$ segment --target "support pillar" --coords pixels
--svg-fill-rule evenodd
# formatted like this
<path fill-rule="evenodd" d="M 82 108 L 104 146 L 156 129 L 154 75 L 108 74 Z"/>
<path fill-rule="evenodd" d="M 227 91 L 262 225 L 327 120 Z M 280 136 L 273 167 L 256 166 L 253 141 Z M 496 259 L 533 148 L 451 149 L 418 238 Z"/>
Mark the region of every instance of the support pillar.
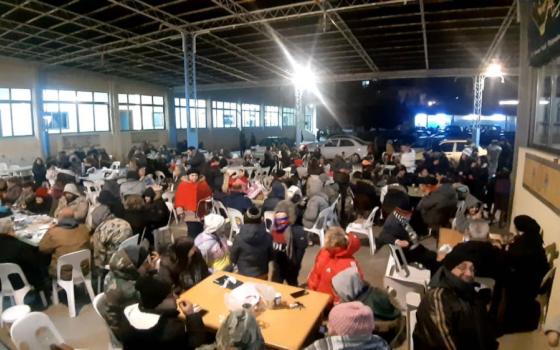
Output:
<path fill-rule="evenodd" d="M 474 101 L 473 113 L 476 118 L 473 126 L 472 139 L 473 143 L 478 147 L 480 144 L 480 126 L 482 110 L 482 103 L 484 87 L 484 83 L 485 77 L 483 74 L 478 74 L 474 79 L 473 90 L 474 88 L 474 95 L 473 93 Z"/>
<path fill-rule="evenodd" d="M 168 89 L 166 96 L 166 101 L 168 120 L 168 143 L 170 147 L 175 148 L 177 147 L 177 132 L 176 123 L 174 91 L 173 89 Z"/>
<path fill-rule="evenodd" d="M 48 127 L 44 118 L 43 117 L 43 96 L 42 92 L 45 86 L 45 73 L 40 69 L 37 74 L 37 80 L 35 86 L 33 90 L 33 95 L 32 101 L 35 101 L 32 106 L 33 109 L 37 118 L 37 134 L 40 142 L 41 148 L 42 157 L 46 160 L 50 155 L 50 140 L 48 131 Z"/>
<path fill-rule="evenodd" d="M 197 100 L 196 83 L 196 34 L 184 32 L 181 32 L 184 64 L 184 76 L 185 92 L 186 104 L 187 126 L 187 142 L 189 147 L 192 146 L 198 148 L 198 129 L 195 120 L 195 125 L 191 125 L 190 106 L 190 99 Z"/>
<path fill-rule="evenodd" d="M 295 142 L 296 146 L 299 146 L 303 140 L 302 134 L 304 127 L 304 107 L 303 98 L 304 90 L 295 86 L 295 119 L 296 129 Z"/>

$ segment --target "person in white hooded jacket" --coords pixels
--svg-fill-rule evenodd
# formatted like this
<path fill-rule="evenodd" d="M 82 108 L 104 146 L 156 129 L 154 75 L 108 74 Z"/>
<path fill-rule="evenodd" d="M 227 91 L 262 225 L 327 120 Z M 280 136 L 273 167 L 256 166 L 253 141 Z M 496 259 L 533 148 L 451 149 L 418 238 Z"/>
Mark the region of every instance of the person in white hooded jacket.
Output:
<path fill-rule="evenodd" d="M 204 217 L 204 230 L 195 238 L 195 246 L 198 248 L 211 271 L 229 270 L 231 268 L 230 253 L 226 238 L 221 229 L 224 227 L 225 220 L 221 215 L 215 214 L 209 214 Z"/>

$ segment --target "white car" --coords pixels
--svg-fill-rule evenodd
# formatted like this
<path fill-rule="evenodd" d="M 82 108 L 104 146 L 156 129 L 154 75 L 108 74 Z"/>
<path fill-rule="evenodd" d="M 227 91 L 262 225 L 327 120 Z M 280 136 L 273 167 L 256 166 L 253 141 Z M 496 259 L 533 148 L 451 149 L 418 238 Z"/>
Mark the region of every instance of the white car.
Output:
<path fill-rule="evenodd" d="M 344 155 L 345 159 L 355 154 L 359 155 L 362 158 L 366 156 L 368 152 L 368 142 L 356 137 L 350 136 L 335 136 L 328 139 L 324 144 L 320 146 L 321 153 L 325 158 L 329 159 L 333 159 L 337 155 Z"/>
<path fill-rule="evenodd" d="M 441 152 L 445 153 L 449 160 L 452 160 L 458 163 L 461 157 L 462 152 L 466 147 L 470 146 L 471 142 L 470 140 L 460 139 L 455 140 L 445 140 L 439 143 L 439 147 Z M 478 146 L 478 156 L 487 156 L 487 151 L 483 148 Z"/>

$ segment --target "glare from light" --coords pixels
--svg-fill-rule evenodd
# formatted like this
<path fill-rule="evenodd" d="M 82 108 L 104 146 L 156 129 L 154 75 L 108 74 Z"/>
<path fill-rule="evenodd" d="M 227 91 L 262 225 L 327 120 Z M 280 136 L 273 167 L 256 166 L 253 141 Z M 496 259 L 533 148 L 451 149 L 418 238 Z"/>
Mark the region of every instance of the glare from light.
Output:
<path fill-rule="evenodd" d="M 423 113 L 419 113 L 417 114 L 416 114 L 414 119 L 415 121 L 415 126 L 418 127 L 427 127 L 428 122 L 428 118 L 427 114 Z"/>
<path fill-rule="evenodd" d="M 370 84 L 370 81 L 369 80 L 365 80 L 361 82 L 363 88 L 367 88 Z"/>
<path fill-rule="evenodd" d="M 551 101 L 545 100 L 540 100 L 539 103 L 541 105 L 548 105 L 550 102 Z"/>
<path fill-rule="evenodd" d="M 309 66 L 303 66 L 299 64 L 295 64 L 293 68 L 294 70 L 292 74 L 292 81 L 295 87 L 304 91 L 314 91 L 316 87 L 316 79 L 315 75 Z"/>
<path fill-rule="evenodd" d="M 502 65 L 496 62 L 493 62 L 488 65 L 484 74 L 487 77 L 503 77 Z"/>
<path fill-rule="evenodd" d="M 499 103 L 499 105 L 518 105 L 518 100 L 500 100 Z"/>
<path fill-rule="evenodd" d="M 501 114 L 494 114 L 492 115 L 487 117 L 484 119 L 495 121 L 505 121 L 506 117 L 505 115 Z"/>
<path fill-rule="evenodd" d="M 436 101 L 434 100 L 429 100 L 427 103 L 429 107 L 430 107 L 436 104 Z"/>

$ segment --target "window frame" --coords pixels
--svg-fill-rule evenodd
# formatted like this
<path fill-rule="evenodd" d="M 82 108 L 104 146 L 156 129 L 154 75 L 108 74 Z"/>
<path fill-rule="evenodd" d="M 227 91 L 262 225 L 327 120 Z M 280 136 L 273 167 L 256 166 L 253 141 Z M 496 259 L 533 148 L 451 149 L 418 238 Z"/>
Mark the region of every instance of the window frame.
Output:
<path fill-rule="evenodd" d="M 204 99 L 189 99 L 195 102 L 195 106 L 189 106 L 191 121 L 191 128 L 195 128 L 202 129 L 208 128 L 207 111 L 208 101 Z M 187 128 L 186 101 L 186 97 L 174 97 L 175 124 L 176 130 L 186 130 Z M 201 119 L 199 115 L 195 114 L 197 110 L 202 111 L 205 117 Z M 185 114 L 185 124 L 183 127 L 182 119 L 182 115 L 183 111 Z M 201 122 L 199 121 L 204 120 L 204 125 L 202 126 L 196 121 Z M 193 126 L 193 117 L 195 122 L 195 126 Z M 203 102 L 204 106 L 200 106 L 201 102 Z M 193 112 L 195 113 L 193 116 Z"/>
<path fill-rule="evenodd" d="M 543 151 L 555 154 L 560 154 L 560 142 L 553 143 L 555 134 L 557 140 L 560 141 L 560 56 L 546 64 L 536 68 L 536 72 L 534 80 L 535 91 L 531 97 L 531 114 L 529 132 L 529 146 Z M 545 95 L 544 81 L 548 78 L 550 79 L 550 91 Z M 544 128 L 545 138 L 541 133 L 537 133 L 539 126 Z M 540 114 L 540 108 L 544 114 L 546 110 L 545 122 Z M 549 102 L 541 105 L 541 100 Z M 544 141 L 537 139 L 544 138 Z"/>
<path fill-rule="evenodd" d="M 212 127 L 216 129 L 220 129 L 239 128 L 239 114 L 241 110 L 239 105 L 241 104 L 235 102 L 231 102 L 211 100 Z M 235 113 L 232 115 L 233 123 L 229 126 L 225 126 L 224 119 L 223 119 L 225 111 L 231 112 Z M 222 126 L 218 126 L 218 117 L 217 112 L 221 112 L 221 122 Z M 221 107 L 218 106 L 221 105 Z"/>
<path fill-rule="evenodd" d="M 130 132 L 153 131 L 165 131 L 167 126 L 166 123 L 166 115 L 165 110 L 166 104 L 164 95 L 150 95 L 138 93 L 117 93 L 117 106 L 119 113 L 118 117 L 120 132 Z M 132 128 L 124 129 L 122 128 L 121 113 L 125 111 L 132 112 L 131 107 L 138 107 L 140 114 L 140 129 L 134 129 L 134 125 L 132 122 Z M 144 128 L 144 110 L 147 108 L 151 108 L 152 128 Z M 163 124 L 161 128 L 156 128 L 154 113 L 159 113 L 154 111 L 156 107 L 161 108 L 162 122 Z M 130 96 L 138 96 L 138 102 L 130 102 Z M 163 104 L 155 104 L 155 98 L 161 98 Z M 142 101 L 147 97 L 151 97 L 151 104 Z M 121 96 L 126 96 L 126 102 L 121 102 Z M 120 110 L 124 105 L 127 109 Z M 129 118 L 134 118 L 130 113 Z"/>
<path fill-rule="evenodd" d="M 286 127 L 295 126 L 296 122 L 296 109 L 292 107 L 282 107 L 281 115 L 281 119 L 282 127 Z M 291 123 L 286 123 L 285 121 L 287 120 L 291 120 Z M 287 116 L 292 119 L 287 119 L 286 116 Z"/>
<path fill-rule="evenodd" d="M 244 128 L 254 128 L 261 127 L 261 106 L 257 104 L 245 103 L 241 103 L 241 126 Z M 246 124 L 246 113 L 256 113 L 256 121 L 255 125 L 250 125 Z"/>
<path fill-rule="evenodd" d="M 280 121 L 281 115 L 281 108 L 278 106 L 273 106 L 265 105 L 263 109 L 263 117 L 264 115 L 263 122 L 263 127 L 267 128 L 270 127 L 281 127 L 281 119 Z M 275 114 L 275 118 L 276 122 L 275 125 L 270 125 L 270 124 L 266 122 L 269 121 L 270 116 L 274 116 Z M 277 109 L 275 110 L 270 110 L 268 109 Z"/>
<path fill-rule="evenodd" d="M 10 138 L 31 137 L 35 136 L 35 130 L 33 110 L 33 91 L 31 88 L 19 87 L 0 87 L 2 89 L 8 89 L 8 99 L 0 99 L 0 104 L 6 104 L 9 106 L 10 114 L 9 118 L 10 118 L 11 135 L 4 136 L 1 122 L 0 118 L 0 139 Z M 13 104 L 21 104 L 25 103 L 29 105 L 29 110 L 30 114 L 31 126 L 30 134 L 20 135 L 14 135 L 14 127 L 13 108 Z M 15 99 L 12 98 L 12 90 L 29 90 L 29 100 Z"/>

